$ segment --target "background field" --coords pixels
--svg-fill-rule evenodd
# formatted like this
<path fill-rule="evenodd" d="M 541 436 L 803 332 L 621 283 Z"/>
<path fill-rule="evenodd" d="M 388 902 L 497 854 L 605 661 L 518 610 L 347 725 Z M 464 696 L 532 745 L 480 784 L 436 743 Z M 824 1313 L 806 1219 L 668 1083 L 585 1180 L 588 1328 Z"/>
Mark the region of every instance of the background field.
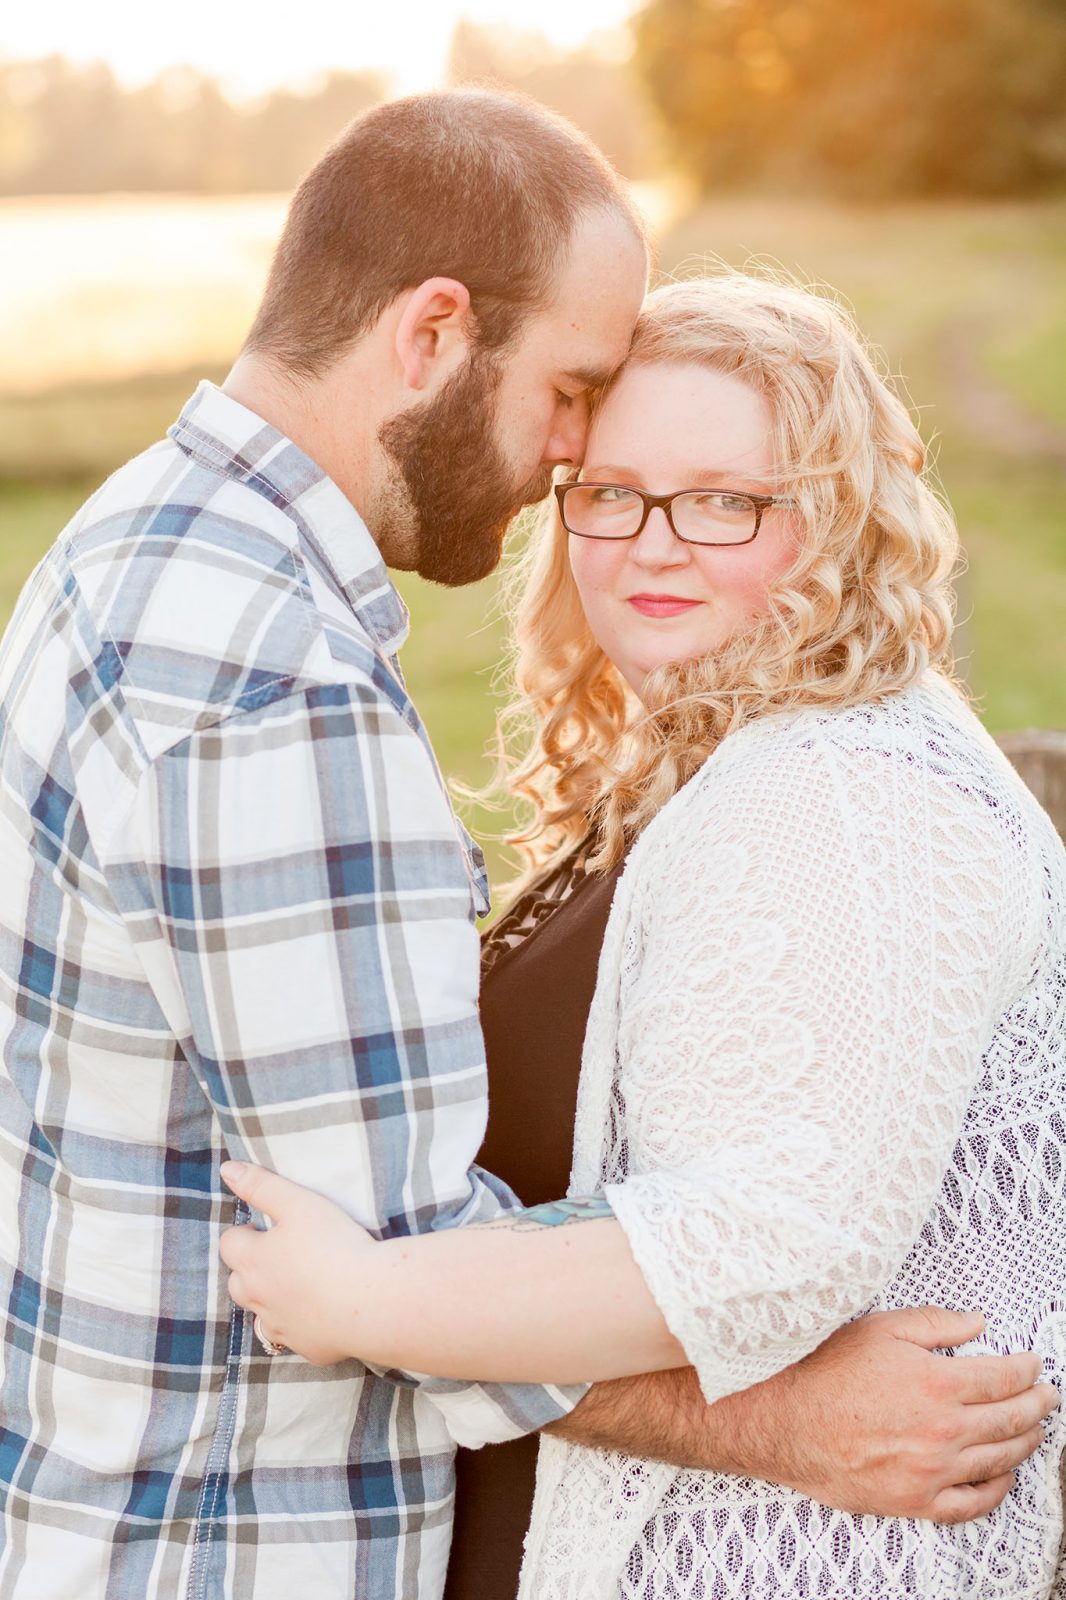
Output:
<path fill-rule="evenodd" d="M 1066 203 L 1060 201 L 907 204 L 864 210 L 828 202 L 788 203 L 734 199 L 678 210 L 676 200 L 659 245 L 662 270 L 690 270 L 711 252 L 736 264 L 756 256 L 833 287 L 848 301 L 918 410 L 924 435 L 935 441 L 940 479 L 958 514 L 970 566 L 961 586 L 962 642 L 971 684 L 993 731 L 1032 725 L 1066 727 L 1066 297 Z M 5 353 L 0 385 L 0 623 L 5 621 L 26 574 L 84 497 L 108 471 L 160 435 L 200 376 L 221 377 L 257 295 L 284 204 L 277 196 L 229 199 L 0 201 L 0 233 L 8 243 L 0 259 L 0 339 Z M 404 576 L 399 581 L 415 618 L 404 666 L 449 774 L 481 782 L 495 712 L 489 684 L 502 644 L 493 583 L 449 593 Z M 503 821 L 476 813 L 478 831 L 499 832 Z M 662 223 L 672 206 L 661 193 L 655 205 Z"/>

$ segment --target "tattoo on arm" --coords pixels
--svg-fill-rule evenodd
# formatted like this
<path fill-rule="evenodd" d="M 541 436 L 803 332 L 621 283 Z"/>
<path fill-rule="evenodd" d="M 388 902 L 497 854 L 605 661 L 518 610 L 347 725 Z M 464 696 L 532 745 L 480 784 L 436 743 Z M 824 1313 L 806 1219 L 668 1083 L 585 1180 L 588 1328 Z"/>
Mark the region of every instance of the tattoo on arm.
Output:
<path fill-rule="evenodd" d="M 564 1226 L 587 1221 L 611 1219 L 613 1214 L 610 1204 L 602 1197 L 561 1199 L 515 1211 L 484 1225 L 496 1228 L 506 1228 L 512 1231 L 526 1231 Z"/>

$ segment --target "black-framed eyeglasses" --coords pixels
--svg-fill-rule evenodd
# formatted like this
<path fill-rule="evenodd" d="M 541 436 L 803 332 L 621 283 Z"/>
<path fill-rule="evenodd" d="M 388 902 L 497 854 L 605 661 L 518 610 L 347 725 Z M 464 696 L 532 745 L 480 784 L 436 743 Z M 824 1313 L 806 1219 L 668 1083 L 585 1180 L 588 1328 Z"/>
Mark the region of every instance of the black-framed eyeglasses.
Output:
<path fill-rule="evenodd" d="M 769 507 L 794 504 L 788 497 L 764 495 L 724 488 L 684 490 L 665 495 L 652 495 L 626 484 L 571 482 L 553 486 L 564 527 L 572 534 L 589 539 L 633 539 L 641 533 L 653 508 L 662 508 L 673 534 L 684 543 L 709 546 L 732 546 L 750 543 L 758 534 L 764 514 Z"/>

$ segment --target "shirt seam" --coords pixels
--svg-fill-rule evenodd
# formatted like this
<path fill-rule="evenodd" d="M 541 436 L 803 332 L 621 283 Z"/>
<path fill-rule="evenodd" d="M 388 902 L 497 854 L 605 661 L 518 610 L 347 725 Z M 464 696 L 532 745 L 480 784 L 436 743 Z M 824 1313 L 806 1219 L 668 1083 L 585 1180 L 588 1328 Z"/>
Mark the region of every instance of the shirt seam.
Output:
<path fill-rule="evenodd" d="M 137 781 L 135 794 L 116 820 L 100 846 L 100 861 L 109 860 L 108 847 L 130 817 L 138 802 L 141 786 L 149 773 L 179 753 L 191 741 L 212 730 L 223 726 L 227 727 L 291 700 L 325 689 L 365 687 L 372 691 L 381 706 L 391 709 L 412 735 L 422 744 L 416 727 L 377 685 L 368 673 L 356 678 L 326 679 L 316 676 L 301 680 L 297 674 L 283 674 L 263 687 L 286 683 L 291 686 L 267 702 L 239 708 L 231 707 L 216 719 L 184 733 L 182 737 L 154 755 L 149 755 L 138 740 L 144 759 Z"/>
<path fill-rule="evenodd" d="M 259 468 L 238 469 L 232 452 L 228 453 L 207 434 L 190 423 L 175 424 L 171 437 L 175 445 L 190 457 L 229 481 L 247 486 L 254 492 L 265 496 L 291 521 L 299 541 L 301 516 L 294 500 L 275 479 L 269 477 Z M 388 641 L 375 639 L 356 606 L 348 597 L 344 580 L 323 546 L 314 529 L 308 521 L 309 533 L 321 560 L 325 563 L 331 577 L 346 598 L 360 625 L 378 648 L 386 650 Z M 327 481 L 329 476 L 320 469 L 316 484 Z M 185 440 L 180 436 L 184 433 L 197 433 L 199 438 Z M 382 562 L 384 580 L 389 582 L 387 570 Z"/>

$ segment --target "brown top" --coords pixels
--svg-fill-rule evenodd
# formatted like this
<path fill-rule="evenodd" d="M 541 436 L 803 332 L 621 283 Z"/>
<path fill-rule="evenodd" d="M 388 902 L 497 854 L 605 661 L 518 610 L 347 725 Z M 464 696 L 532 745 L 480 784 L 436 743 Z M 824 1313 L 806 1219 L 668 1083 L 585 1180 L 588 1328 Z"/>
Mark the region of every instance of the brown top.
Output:
<path fill-rule="evenodd" d="M 531 914 L 526 895 L 489 934 L 481 990 L 481 1016 L 487 1054 L 490 1102 L 488 1132 L 478 1158 L 481 1164 L 508 1182 L 526 1205 L 561 1198 L 569 1184 L 578 1079 L 586 1022 L 595 986 L 599 954 L 620 867 L 605 877 L 564 874 L 568 898 Z M 533 1495 L 537 1442 L 533 1435 L 509 1443 L 458 1452 L 456 1513 L 445 1600 L 514 1600 Z M 520 943 L 509 942 L 515 925 L 531 930 Z"/>

